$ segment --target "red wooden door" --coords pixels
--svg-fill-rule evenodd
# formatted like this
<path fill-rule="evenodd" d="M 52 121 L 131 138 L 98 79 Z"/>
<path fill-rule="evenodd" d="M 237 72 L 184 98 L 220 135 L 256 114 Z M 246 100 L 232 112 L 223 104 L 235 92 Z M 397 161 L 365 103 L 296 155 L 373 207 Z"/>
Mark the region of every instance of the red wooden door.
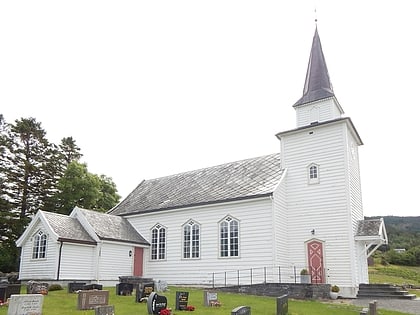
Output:
<path fill-rule="evenodd" d="M 143 274 L 143 248 L 137 247 L 135 247 L 134 254 L 134 262 L 133 275 L 136 276 L 142 276 Z"/>
<path fill-rule="evenodd" d="M 323 242 L 316 240 L 312 240 L 307 243 L 307 250 L 308 264 L 311 277 L 311 283 L 325 283 L 324 263 L 323 260 Z"/>

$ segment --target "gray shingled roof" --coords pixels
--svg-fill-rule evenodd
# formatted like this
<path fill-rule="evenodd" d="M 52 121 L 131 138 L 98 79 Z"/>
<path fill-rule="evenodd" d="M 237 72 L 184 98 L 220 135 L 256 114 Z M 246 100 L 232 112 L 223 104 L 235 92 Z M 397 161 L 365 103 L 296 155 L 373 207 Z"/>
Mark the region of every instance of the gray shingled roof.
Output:
<path fill-rule="evenodd" d="M 78 220 L 65 215 L 43 211 L 42 213 L 55 233 L 59 236 L 59 240 L 65 240 L 69 242 L 82 243 L 87 243 L 96 244 L 95 240 L 92 238 L 90 236 L 82 226 Z"/>
<path fill-rule="evenodd" d="M 119 204 L 108 212 L 112 215 L 126 215 L 186 207 L 266 196 L 272 193 L 278 184 L 282 174 L 280 167 L 280 154 L 273 154 L 265 156 L 228 163 L 221 165 L 144 181 Z"/>
<path fill-rule="evenodd" d="M 150 245 L 125 218 L 117 216 L 84 209 L 78 208 L 78 209 L 92 227 L 99 238 L 103 240 L 113 240 L 121 242 L 126 242 L 146 245 Z"/>
<path fill-rule="evenodd" d="M 358 223 L 357 231 L 356 236 L 379 236 L 381 233 L 382 222 L 384 222 L 380 219 L 372 219 L 368 220 L 360 220 Z"/>
<path fill-rule="evenodd" d="M 293 106 L 297 106 L 305 104 L 311 102 L 335 96 L 330 80 L 320 40 L 317 29 L 316 28 L 314 36 L 307 70 L 307 71 L 303 93 L 303 95 Z"/>

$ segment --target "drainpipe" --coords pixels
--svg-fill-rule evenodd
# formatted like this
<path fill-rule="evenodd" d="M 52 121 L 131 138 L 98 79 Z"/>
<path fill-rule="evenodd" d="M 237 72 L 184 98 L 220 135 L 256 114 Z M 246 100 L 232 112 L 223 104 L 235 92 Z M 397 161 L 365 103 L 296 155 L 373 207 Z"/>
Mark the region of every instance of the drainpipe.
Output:
<path fill-rule="evenodd" d="M 58 259 L 57 278 L 56 280 L 58 281 L 60 276 L 61 263 L 62 253 L 63 241 L 60 241 L 59 255 Z"/>

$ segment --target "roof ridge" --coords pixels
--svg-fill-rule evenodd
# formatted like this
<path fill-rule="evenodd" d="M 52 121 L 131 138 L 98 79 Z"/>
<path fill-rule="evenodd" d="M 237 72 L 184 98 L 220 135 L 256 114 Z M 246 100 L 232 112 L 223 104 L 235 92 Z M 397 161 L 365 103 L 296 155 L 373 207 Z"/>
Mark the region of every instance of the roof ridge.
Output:
<path fill-rule="evenodd" d="M 169 175 L 158 177 L 146 179 L 144 181 L 158 180 L 166 178 L 174 177 L 178 175 L 182 175 L 190 173 L 192 173 L 208 169 L 211 169 L 219 167 L 226 165 L 243 162 L 253 160 L 255 160 L 267 157 L 274 156 L 280 154 L 279 152 L 276 153 L 268 154 L 251 158 L 248 158 L 239 160 L 228 162 L 215 165 L 196 169 L 188 171 L 180 172 Z"/>

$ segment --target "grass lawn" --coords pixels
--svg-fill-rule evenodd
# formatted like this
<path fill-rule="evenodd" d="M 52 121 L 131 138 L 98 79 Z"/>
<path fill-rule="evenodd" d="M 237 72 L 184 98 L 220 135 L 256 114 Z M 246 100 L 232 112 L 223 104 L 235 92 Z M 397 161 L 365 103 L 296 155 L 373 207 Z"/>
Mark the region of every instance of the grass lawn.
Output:
<path fill-rule="evenodd" d="M 168 300 L 168 307 L 173 309 L 172 314 L 187 314 L 191 312 L 183 311 L 175 311 L 175 297 L 176 291 L 189 291 L 189 300 L 188 304 L 195 306 L 196 310 L 191 315 L 197 314 L 202 315 L 228 315 L 236 307 L 242 305 L 250 306 L 252 315 L 276 315 L 276 299 L 269 297 L 253 296 L 218 292 L 218 298 L 222 305 L 221 307 L 205 307 L 203 304 L 203 291 L 199 289 L 170 287 L 170 290 L 161 294 L 166 296 Z M 342 315 L 359 315 L 361 308 L 338 301 L 333 302 L 311 301 L 289 300 L 289 315 L 323 315 L 327 314 Z M 69 294 L 66 289 L 59 291 L 50 291 L 44 299 L 43 315 L 68 315 L 72 314 L 87 315 L 93 315 L 96 313 L 92 310 L 77 310 L 77 294 Z M 135 303 L 135 296 L 117 296 L 115 293 L 115 288 L 106 288 L 110 293 L 109 305 L 114 305 L 116 315 L 148 315 L 146 303 Z M 378 315 L 403 315 L 404 313 L 391 311 L 379 310 Z M 7 307 L 0 307 L 0 315 L 7 315 Z"/>

